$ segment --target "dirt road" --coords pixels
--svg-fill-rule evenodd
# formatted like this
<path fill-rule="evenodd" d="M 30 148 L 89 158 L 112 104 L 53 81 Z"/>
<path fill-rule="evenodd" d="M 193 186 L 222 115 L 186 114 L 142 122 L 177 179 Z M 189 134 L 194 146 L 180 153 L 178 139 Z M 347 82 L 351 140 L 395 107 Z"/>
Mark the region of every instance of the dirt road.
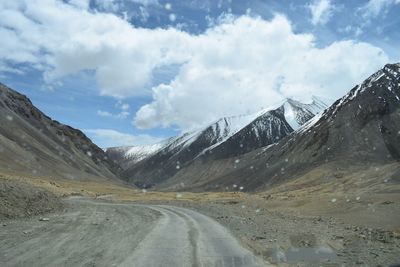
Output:
<path fill-rule="evenodd" d="M 208 217 L 192 210 L 171 206 L 151 205 L 114 204 L 76 198 L 68 200 L 68 207 L 65 213 L 51 215 L 43 221 L 36 219 L 11 221 L 0 227 L 0 262 L 2 266 L 153 266 L 266 266 L 249 251 L 242 247 L 234 237 L 222 226 Z"/>

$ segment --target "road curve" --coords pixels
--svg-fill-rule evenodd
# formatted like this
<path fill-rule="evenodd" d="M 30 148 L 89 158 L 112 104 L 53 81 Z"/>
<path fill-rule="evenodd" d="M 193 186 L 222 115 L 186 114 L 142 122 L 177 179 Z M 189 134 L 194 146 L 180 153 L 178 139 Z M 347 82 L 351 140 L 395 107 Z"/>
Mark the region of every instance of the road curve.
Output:
<path fill-rule="evenodd" d="M 153 205 L 114 204 L 81 199 L 70 199 L 68 209 L 65 213 L 50 216 L 49 221 L 43 222 L 36 219 L 26 220 L 16 220 L 0 228 L 0 266 L 102 266 L 167 267 L 185 267 L 244 266 L 248 267 L 265 266 L 263 262 L 249 251 L 241 246 L 228 230 L 207 216 L 191 210 L 173 206 Z"/>
<path fill-rule="evenodd" d="M 228 231 L 228 230 L 212 219 L 202 214 L 188 209 L 172 206 L 160 205 L 162 206 L 146 206 L 152 209 L 158 211 L 163 215 L 156 226 L 147 236 L 127 261 L 126 266 L 152 266 L 211 266 L 236 266 L 234 267 L 244 266 L 248 267 L 265 266 L 260 259 L 256 257 L 249 251 L 243 248 L 233 236 Z"/>

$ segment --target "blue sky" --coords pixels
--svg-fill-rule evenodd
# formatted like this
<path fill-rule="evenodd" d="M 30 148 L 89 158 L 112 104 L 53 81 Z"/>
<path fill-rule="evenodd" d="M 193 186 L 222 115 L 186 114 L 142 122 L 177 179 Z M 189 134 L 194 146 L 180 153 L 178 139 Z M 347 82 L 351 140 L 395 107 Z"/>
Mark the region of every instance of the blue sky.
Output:
<path fill-rule="evenodd" d="M 307 1 L 225 0 L 213 1 L 109 0 L 29 1 L 17 0 L 0 2 L 0 81 L 28 96 L 36 106 L 54 119 L 82 130 L 100 147 L 154 143 L 168 137 L 203 126 L 222 116 L 250 113 L 273 105 L 287 96 L 307 102 L 314 94 L 332 102 L 386 63 L 400 61 L 400 0 L 343 1 L 325 0 Z"/>

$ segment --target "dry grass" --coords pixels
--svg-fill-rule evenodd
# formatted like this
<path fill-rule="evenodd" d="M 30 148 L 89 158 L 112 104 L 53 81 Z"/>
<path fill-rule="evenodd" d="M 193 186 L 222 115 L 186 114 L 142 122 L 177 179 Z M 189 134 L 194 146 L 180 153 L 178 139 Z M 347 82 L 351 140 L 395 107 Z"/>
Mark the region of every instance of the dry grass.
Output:
<path fill-rule="evenodd" d="M 396 163 L 383 166 L 360 169 L 355 169 L 336 177 L 332 175 L 332 171 L 323 167 L 317 168 L 297 179 L 289 181 L 281 185 L 256 195 L 265 200 L 265 207 L 270 210 L 301 215 L 319 216 L 322 215 L 340 218 L 349 223 L 359 224 L 363 224 L 371 226 L 381 226 L 386 228 L 395 229 L 400 226 L 400 182 L 388 178 L 399 172 L 400 165 Z"/>
<path fill-rule="evenodd" d="M 269 210 L 297 215 L 324 216 L 331 216 L 340 218 L 350 223 L 363 223 L 393 229 L 400 229 L 400 183 L 396 181 L 384 182 L 385 178 L 399 171 L 399 163 L 380 166 L 379 171 L 373 165 L 370 169 L 354 170 L 339 177 L 331 176 L 331 171 L 322 167 L 316 169 L 297 179 L 289 181 L 281 185 L 260 193 L 254 194 L 234 192 L 205 192 L 201 193 L 181 192 L 156 192 L 150 191 L 146 192 L 121 183 L 102 181 L 94 181 L 70 180 L 51 177 L 33 177 L 12 173 L 0 174 L 0 179 L 12 180 L 21 182 L 45 189 L 58 195 L 64 197 L 77 195 L 112 200 L 112 201 L 152 202 L 182 201 L 207 203 L 214 202 L 231 204 L 242 203 L 249 203 Z"/>
<path fill-rule="evenodd" d="M 157 201 L 195 201 L 206 202 L 210 201 L 227 202 L 234 202 L 244 197 L 245 193 L 229 192 L 223 192 L 219 193 L 211 192 L 198 193 L 184 192 L 177 193 L 173 192 L 161 192 L 143 191 L 132 187 L 128 185 L 124 185 L 117 183 L 102 181 L 92 181 L 70 180 L 51 177 L 33 177 L 26 175 L 3 173 L 0 176 L 0 180 L 6 180 L 17 181 L 47 190 L 61 197 L 76 196 L 83 196 L 107 199 L 111 200 L 120 201 L 148 202 Z"/>

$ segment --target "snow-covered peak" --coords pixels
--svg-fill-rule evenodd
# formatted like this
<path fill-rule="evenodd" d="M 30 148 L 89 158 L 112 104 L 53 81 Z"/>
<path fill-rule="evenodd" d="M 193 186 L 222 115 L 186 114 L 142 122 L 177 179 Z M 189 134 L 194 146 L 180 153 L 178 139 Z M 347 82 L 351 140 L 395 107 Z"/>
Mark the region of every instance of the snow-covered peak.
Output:
<path fill-rule="evenodd" d="M 211 147 L 211 145 L 215 146 L 225 141 L 250 123 L 258 117 L 265 112 L 264 110 L 253 114 L 247 115 L 243 115 L 227 117 L 224 117 L 218 120 L 207 126 L 195 131 L 184 133 L 180 136 L 171 138 L 168 140 L 164 150 L 165 152 L 170 151 L 176 150 L 176 149 L 180 150 L 187 147 L 200 138 L 203 138 Z"/>
<path fill-rule="evenodd" d="M 148 156 L 154 153 L 160 149 L 164 146 L 164 143 L 162 142 L 151 145 L 139 146 L 134 146 L 130 148 L 130 149 L 126 151 L 125 156 L 127 158 L 133 158 L 137 161 L 139 161 Z"/>
<path fill-rule="evenodd" d="M 327 107 L 322 101 L 314 97 L 312 102 L 307 104 L 291 99 L 287 99 L 273 107 L 263 109 L 251 114 L 226 117 L 219 119 L 205 127 L 195 131 L 184 133 L 176 137 L 169 138 L 163 142 L 153 145 L 116 148 L 112 149 L 119 155 L 123 155 L 123 159 L 132 161 L 135 163 L 155 154 L 159 153 L 167 155 L 176 155 L 185 149 L 195 157 L 215 148 L 241 132 L 246 128 L 244 139 L 248 138 L 258 140 L 253 142 L 263 142 L 258 139 L 265 139 L 278 140 L 285 134 L 297 129 L 323 110 Z M 289 123 L 290 127 L 286 124 L 285 120 Z"/>
<path fill-rule="evenodd" d="M 212 129 L 212 132 L 216 141 L 220 142 L 225 140 L 239 131 L 249 124 L 258 117 L 259 117 L 260 113 L 261 112 L 258 112 L 254 114 L 237 116 L 226 117 L 219 120 L 210 126 L 208 127 Z"/>
<path fill-rule="evenodd" d="M 288 98 L 282 106 L 284 110 L 284 115 L 286 120 L 293 129 L 296 130 L 307 122 L 316 115 L 320 113 L 327 108 L 327 105 L 322 101 L 316 97 L 313 97 L 311 104 L 305 104 L 295 100 Z"/>
<path fill-rule="evenodd" d="M 133 163 L 136 163 L 142 160 L 147 157 L 152 155 L 165 146 L 165 141 L 154 144 L 139 146 L 132 146 L 116 147 L 104 149 L 106 153 L 111 153 L 118 154 L 120 158 L 124 160 L 128 160 Z"/>

